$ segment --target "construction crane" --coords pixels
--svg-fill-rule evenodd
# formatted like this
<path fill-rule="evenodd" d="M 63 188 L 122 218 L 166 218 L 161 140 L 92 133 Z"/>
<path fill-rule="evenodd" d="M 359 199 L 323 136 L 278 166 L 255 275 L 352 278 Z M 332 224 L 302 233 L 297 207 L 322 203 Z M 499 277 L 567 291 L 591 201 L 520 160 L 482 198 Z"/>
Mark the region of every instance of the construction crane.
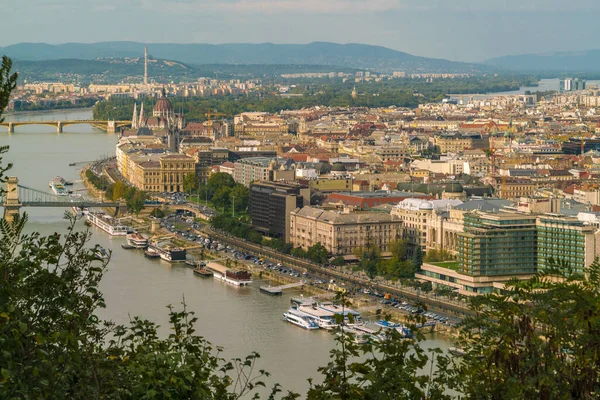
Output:
<path fill-rule="evenodd" d="M 210 122 L 212 121 L 211 117 L 216 116 L 225 116 L 228 114 L 216 112 L 212 112 L 210 108 L 208 108 L 207 113 L 204 115 L 206 116 L 208 121 Z"/>

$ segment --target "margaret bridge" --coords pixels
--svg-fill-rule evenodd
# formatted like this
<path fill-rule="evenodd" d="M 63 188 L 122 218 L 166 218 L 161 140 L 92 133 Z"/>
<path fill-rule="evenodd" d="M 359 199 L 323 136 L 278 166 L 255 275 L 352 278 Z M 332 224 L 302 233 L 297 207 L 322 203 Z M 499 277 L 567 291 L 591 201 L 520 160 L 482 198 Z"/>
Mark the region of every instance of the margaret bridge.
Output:
<path fill-rule="evenodd" d="M 87 124 L 100 129 L 104 130 L 108 133 L 114 133 L 124 127 L 131 126 L 131 121 L 107 120 L 76 120 L 54 121 L 50 120 L 46 121 L 5 121 L 0 123 L 0 126 L 7 128 L 8 133 L 14 133 L 16 127 L 28 125 L 45 125 L 55 127 L 57 133 L 62 133 L 64 127 L 79 124 Z"/>

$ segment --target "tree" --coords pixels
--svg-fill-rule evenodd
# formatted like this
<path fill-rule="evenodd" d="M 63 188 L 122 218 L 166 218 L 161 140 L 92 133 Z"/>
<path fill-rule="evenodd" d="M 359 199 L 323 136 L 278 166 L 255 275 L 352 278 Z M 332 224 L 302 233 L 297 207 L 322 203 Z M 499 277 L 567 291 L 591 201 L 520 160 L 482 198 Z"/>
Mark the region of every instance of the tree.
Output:
<path fill-rule="evenodd" d="M 160 208 L 157 207 L 152 210 L 150 214 L 152 217 L 159 218 L 163 218 L 165 215 L 165 211 Z"/>
<path fill-rule="evenodd" d="M 128 188 L 126 184 L 122 181 L 120 180 L 116 182 L 115 182 L 113 186 L 112 187 L 112 200 L 115 201 L 125 197 L 125 194 Z"/>
<path fill-rule="evenodd" d="M 195 333 L 197 319 L 185 304 L 178 310 L 169 306 L 171 334 L 160 338 L 155 323 L 134 317 L 128 325 L 118 325 L 98 319 L 97 312 L 106 305 L 98 287 L 109 261 L 96 257 L 98 246 L 89 248 L 90 230 L 77 231 L 76 219 L 72 216 L 65 236 L 55 233 L 45 238 L 38 233 L 24 234 L 27 218 L 25 214 L 11 223 L 0 219 L 0 349 L 0 398 L 86 399 L 101 398 L 156 398 L 232 400 L 252 396 L 264 383 L 267 372 L 254 370 L 258 354 L 252 353 L 246 357 L 227 360 L 220 357 L 220 349 L 215 350 L 210 343 Z M 276 384 L 271 391 L 270 398 L 274 399 L 280 389 Z M 283 398 L 292 399 L 296 395 L 288 394 Z"/>
<path fill-rule="evenodd" d="M 232 189 L 230 193 L 230 197 L 231 197 L 235 206 L 236 214 L 238 211 L 241 212 L 247 210 L 249 201 L 249 189 L 243 185 L 237 183 Z"/>
<path fill-rule="evenodd" d="M 423 263 L 423 254 L 422 250 L 420 246 L 417 246 L 414 251 L 413 253 L 412 260 L 411 260 L 415 269 L 415 270 L 419 270 L 421 267 Z"/>
<path fill-rule="evenodd" d="M 219 172 L 211 175 L 208 180 L 206 185 L 210 199 L 218 189 L 223 188 L 228 188 L 230 189 L 234 187 L 236 183 L 231 175 L 226 173 Z"/>
<path fill-rule="evenodd" d="M 378 269 L 378 261 L 380 258 L 378 253 L 378 249 L 373 246 L 368 246 L 361 250 L 360 261 L 360 265 L 361 269 L 365 272 L 370 279 L 374 279 L 377 275 Z"/>
<path fill-rule="evenodd" d="M 230 203 L 230 197 L 231 189 L 226 186 L 222 186 L 217 189 L 212 197 L 212 201 L 214 205 L 218 208 L 225 209 L 229 207 Z"/>
<path fill-rule="evenodd" d="M 404 240 L 394 240 L 396 241 L 391 241 L 389 244 L 389 248 L 393 258 L 394 257 L 400 261 L 405 260 L 407 256 L 408 246 L 406 241 Z"/>
<path fill-rule="evenodd" d="M 132 212 L 138 215 L 140 211 L 144 208 L 146 199 L 147 199 L 147 195 L 145 191 L 135 190 L 134 195 L 127 200 L 127 206 L 130 212 Z"/>
<path fill-rule="evenodd" d="M 525 281 L 514 280 L 506 285 L 502 292 L 475 297 L 471 301 L 471 307 L 475 314 L 463 321 L 459 343 L 466 353 L 463 362 L 457 362 L 450 380 L 452 387 L 470 398 L 505 399 L 595 399 L 600 390 L 600 298 L 598 294 L 600 286 L 600 264 L 597 258 L 587 269 L 585 275 L 576 272 L 566 263 L 550 259 L 546 270 Z"/>
<path fill-rule="evenodd" d="M 199 185 L 199 180 L 196 174 L 194 173 L 189 173 L 184 177 L 183 184 L 184 192 L 190 194 L 198 191 Z"/>
<path fill-rule="evenodd" d="M 307 249 L 306 258 L 307 258 L 315 263 L 320 264 L 325 264 L 329 256 L 329 251 L 319 242 L 318 242 Z"/>
<path fill-rule="evenodd" d="M 16 88 L 18 75 L 16 72 L 11 74 L 12 64 L 12 60 L 6 56 L 2 56 L 2 64 L 0 68 L 0 122 L 4 122 L 4 118 L 1 115 L 3 110 L 7 108 L 10 98 L 10 93 Z"/>
<path fill-rule="evenodd" d="M 345 264 L 345 260 L 343 256 L 337 256 L 332 260 L 331 265 L 336 266 L 344 266 Z"/>
<path fill-rule="evenodd" d="M 390 400 L 401 399 L 439 399 L 446 400 L 451 398 L 445 391 L 445 380 L 448 363 L 447 358 L 439 357 L 440 349 L 425 350 L 418 344 L 425 338 L 416 328 L 416 323 L 422 323 L 423 317 L 414 317 L 409 326 L 414 340 L 402 340 L 401 334 L 395 329 L 380 333 L 380 340 L 365 344 L 356 344 L 353 334 L 344 329 L 345 321 L 339 314 L 335 320 L 340 326 L 334 330 L 336 347 L 330 351 L 330 362 L 319 370 L 323 376 L 323 382 L 316 384 L 309 380 L 311 386 L 307 395 L 307 400 L 339 400 L 372 399 Z M 343 294 L 338 294 L 338 301 L 344 307 L 348 305 Z M 426 368 L 428 362 L 432 363 L 431 367 Z M 433 372 L 434 362 L 437 372 Z"/>

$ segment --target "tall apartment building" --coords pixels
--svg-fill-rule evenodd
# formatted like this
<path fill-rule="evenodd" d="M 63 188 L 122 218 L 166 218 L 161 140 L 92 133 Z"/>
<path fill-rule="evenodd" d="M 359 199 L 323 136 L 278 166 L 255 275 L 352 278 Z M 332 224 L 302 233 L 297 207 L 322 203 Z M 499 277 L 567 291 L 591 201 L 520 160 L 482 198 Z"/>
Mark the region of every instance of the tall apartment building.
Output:
<path fill-rule="evenodd" d="M 546 214 L 538 217 L 537 222 L 537 269 L 542 271 L 548 267 L 548 260 L 552 258 L 557 261 L 567 262 L 574 271 L 580 273 L 585 273 L 586 268 L 593 262 L 600 249 L 600 233 L 596 227 L 579 220 L 575 217 L 560 216 L 555 214 Z"/>
<path fill-rule="evenodd" d="M 234 180 L 237 182 L 249 187 L 252 182 L 267 181 L 295 181 L 295 170 L 291 169 L 281 168 L 280 162 L 276 158 L 264 157 L 253 157 L 238 160 L 234 164 Z"/>
<path fill-rule="evenodd" d="M 435 286 L 442 286 L 457 289 L 459 294 L 470 295 L 490 293 L 496 290 L 501 290 L 505 283 L 515 278 L 520 279 L 527 279 L 535 273 L 537 265 L 537 243 L 536 216 L 517 213 L 497 213 L 476 212 L 463 215 L 464 232 L 457 234 L 458 261 L 438 263 L 424 263 L 416 277 L 431 282 Z"/>
<path fill-rule="evenodd" d="M 273 236 L 283 238 L 288 242 L 290 235 L 290 213 L 297 208 L 301 208 L 310 204 L 310 192 L 307 186 L 297 184 L 280 182 L 259 182 L 250 184 L 249 211 L 252 222 L 252 226 L 260 232 Z"/>
<path fill-rule="evenodd" d="M 301 247 L 306 250 L 317 243 L 321 243 L 333 255 L 350 255 L 354 249 L 364 247 L 369 245 L 376 246 L 384 252 L 388 251 L 390 242 L 398 240 L 402 237 L 402 222 L 389 214 L 376 212 L 362 212 L 344 213 L 311 207 L 306 207 L 292 211 L 290 219 L 290 242 L 296 247 Z"/>

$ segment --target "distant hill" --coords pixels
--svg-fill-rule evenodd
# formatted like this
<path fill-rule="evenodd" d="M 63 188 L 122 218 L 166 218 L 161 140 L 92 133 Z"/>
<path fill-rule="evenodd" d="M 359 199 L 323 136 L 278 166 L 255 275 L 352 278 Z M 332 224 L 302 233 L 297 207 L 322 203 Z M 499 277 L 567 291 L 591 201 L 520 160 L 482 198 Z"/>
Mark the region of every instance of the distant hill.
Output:
<path fill-rule="evenodd" d="M 42 43 L 22 43 L 0 48 L 0 53 L 5 54 L 16 60 L 26 61 L 68 59 L 82 59 L 91 60 L 107 58 L 143 57 L 144 46 L 147 45 L 152 58 L 174 60 L 189 64 L 287 64 L 332 65 L 386 72 L 396 71 L 423 72 L 473 73 L 494 71 L 498 69 L 488 66 L 415 56 L 402 52 L 379 46 L 359 44 L 340 44 L 325 42 L 315 42 L 307 44 L 223 44 L 219 45 L 203 44 L 180 44 L 121 42 L 103 42 L 91 44 L 71 43 L 53 45 Z"/>
<path fill-rule="evenodd" d="M 40 81 L 44 80 L 85 83 L 89 82 L 102 83 L 112 83 L 124 80 L 133 81 L 141 81 L 144 69 L 142 56 L 137 58 L 117 58 L 94 60 L 68 59 L 33 61 L 14 60 L 14 70 L 19 73 L 20 81 Z M 320 72 L 356 72 L 357 70 L 345 67 L 317 65 L 261 65 L 255 64 L 249 65 L 217 64 L 192 65 L 179 62 L 159 59 L 152 59 L 148 64 L 149 79 L 165 83 L 179 79 L 195 79 L 201 77 L 218 77 L 222 79 L 245 78 L 260 78 L 289 73 Z"/>
<path fill-rule="evenodd" d="M 586 51 L 575 51 L 555 52 L 536 54 L 510 55 L 491 59 L 483 62 L 488 65 L 518 71 L 550 71 L 576 73 L 577 72 L 600 72 L 600 50 L 588 50 Z"/>

